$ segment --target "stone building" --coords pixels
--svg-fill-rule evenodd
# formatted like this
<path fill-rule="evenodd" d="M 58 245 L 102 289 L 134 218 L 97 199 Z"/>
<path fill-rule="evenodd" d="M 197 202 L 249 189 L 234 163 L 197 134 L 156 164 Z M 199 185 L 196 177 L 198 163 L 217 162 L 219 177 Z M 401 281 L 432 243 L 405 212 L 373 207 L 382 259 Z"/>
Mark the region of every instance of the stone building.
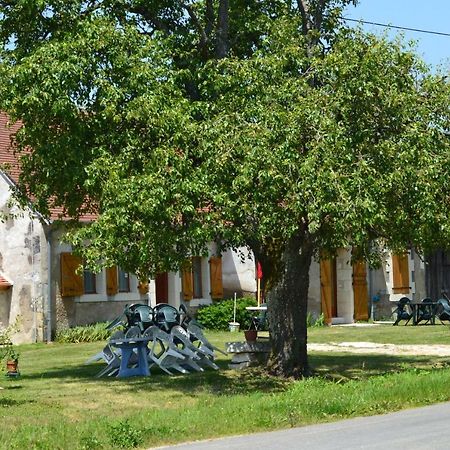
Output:
<path fill-rule="evenodd" d="M 64 230 L 55 226 L 55 220 L 61 216 L 61 210 L 52 210 L 50 218 L 46 219 L 33 210 L 31 205 L 25 210 L 18 207 L 11 199 L 11 190 L 20 172 L 10 145 L 12 135 L 17 127 L 7 128 L 7 116 L 0 114 L 0 164 L 7 164 L 0 173 L 0 210 L 3 220 L 0 224 L 0 324 L 5 326 L 13 322 L 16 316 L 21 316 L 20 341 L 31 342 L 50 340 L 57 329 L 112 319 L 118 315 L 126 304 L 167 302 L 177 307 L 183 303 L 194 308 L 217 299 L 256 294 L 255 262 L 251 256 L 242 259 L 242 255 L 230 250 L 217 259 L 212 244 L 209 256 L 192 258 L 192 271 L 163 273 L 143 286 L 134 275 L 115 267 L 95 274 L 85 270 L 81 275 L 76 270 L 81 263 L 80 259 L 71 253 L 71 248 L 63 239 Z M 450 259 L 442 252 L 437 252 L 425 261 L 414 250 L 401 255 L 388 255 L 381 269 L 372 270 L 363 263 L 351 264 L 351 249 L 341 249 L 334 258 L 313 263 L 310 269 L 310 282 L 308 309 L 313 318 L 323 313 L 328 323 L 350 323 L 360 320 L 389 318 L 397 300 L 404 295 L 417 301 L 429 295 L 435 298 L 450 287 Z M 80 220 L 88 221 L 95 220 L 95 216 L 84 216 Z"/>

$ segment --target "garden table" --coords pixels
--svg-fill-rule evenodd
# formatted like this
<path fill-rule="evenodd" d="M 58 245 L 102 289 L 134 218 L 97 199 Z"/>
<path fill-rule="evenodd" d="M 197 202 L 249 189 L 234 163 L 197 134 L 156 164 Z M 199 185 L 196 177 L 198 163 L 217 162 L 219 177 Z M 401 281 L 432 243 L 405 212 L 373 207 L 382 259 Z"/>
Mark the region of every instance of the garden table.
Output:
<path fill-rule="evenodd" d="M 148 353 L 147 345 L 151 337 L 142 337 L 140 338 L 129 338 L 113 339 L 110 341 L 110 345 L 120 349 L 121 353 L 121 363 L 117 377 L 145 376 L 149 376 L 150 374 L 147 355 Z M 135 354 L 137 354 L 137 365 L 134 367 L 130 367 L 130 359 Z"/>
<path fill-rule="evenodd" d="M 432 302 L 425 302 L 420 301 L 416 302 L 409 302 L 408 304 L 411 308 L 413 321 L 413 325 L 418 325 L 419 319 L 419 313 L 421 309 L 424 311 L 429 312 L 430 316 L 430 323 L 434 325 L 435 323 L 435 318 L 436 308 L 439 303 L 434 301 Z"/>

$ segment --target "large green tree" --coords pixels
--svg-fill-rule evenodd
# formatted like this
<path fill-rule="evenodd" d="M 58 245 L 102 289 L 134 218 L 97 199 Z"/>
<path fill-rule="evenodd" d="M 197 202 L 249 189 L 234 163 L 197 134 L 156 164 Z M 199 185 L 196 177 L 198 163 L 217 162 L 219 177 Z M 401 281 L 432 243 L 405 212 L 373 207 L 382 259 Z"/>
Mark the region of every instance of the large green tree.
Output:
<path fill-rule="evenodd" d="M 74 229 L 71 238 L 92 265 L 117 263 L 143 277 L 179 267 L 189 255 L 205 253 L 206 242 L 217 242 L 217 251 L 246 244 L 262 263 L 268 282 L 269 312 L 274 351 L 270 362 L 273 373 L 296 377 L 308 375 L 306 315 L 311 258 L 351 245 L 356 257 L 376 261 L 380 248 L 402 249 L 410 245 L 425 250 L 445 245 L 449 236 L 448 128 L 449 88 L 444 77 L 431 75 L 408 47 L 342 27 L 338 19 L 344 6 L 354 2 L 343 0 L 261 1 L 90 1 L 28 1 L 0 2 L 0 32 L 3 42 L 0 106 L 23 125 L 16 137 L 19 150 L 33 149 L 23 155 L 22 195 L 35 197 L 38 208 L 45 213 L 51 205 L 62 205 L 74 219 L 87 210 L 99 212 L 99 219 L 90 226 Z"/>

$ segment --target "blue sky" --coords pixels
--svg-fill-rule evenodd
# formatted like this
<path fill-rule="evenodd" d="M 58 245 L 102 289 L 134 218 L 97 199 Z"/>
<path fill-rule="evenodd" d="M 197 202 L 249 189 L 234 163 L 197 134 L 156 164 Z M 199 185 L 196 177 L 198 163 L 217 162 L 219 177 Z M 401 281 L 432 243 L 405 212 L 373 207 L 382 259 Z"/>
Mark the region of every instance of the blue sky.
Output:
<path fill-rule="evenodd" d="M 383 23 L 412 28 L 417 28 L 426 30 L 450 33 L 450 0 L 429 0 L 425 2 L 421 0 L 360 0 L 357 7 L 348 7 L 343 16 L 351 18 Z M 417 40 L 417 51 L 427 63 L 436 69 L 439 64 L 444 64 L 445 68 L 450 68 L 450 36 L 440 36 L 414 32 L 403 31 L 406 40 Z M 385 30 L 379 26 L 364 25 L 365 30 L 379 34 Z M 393 30 L 392 36 L 399 30 Z"/>

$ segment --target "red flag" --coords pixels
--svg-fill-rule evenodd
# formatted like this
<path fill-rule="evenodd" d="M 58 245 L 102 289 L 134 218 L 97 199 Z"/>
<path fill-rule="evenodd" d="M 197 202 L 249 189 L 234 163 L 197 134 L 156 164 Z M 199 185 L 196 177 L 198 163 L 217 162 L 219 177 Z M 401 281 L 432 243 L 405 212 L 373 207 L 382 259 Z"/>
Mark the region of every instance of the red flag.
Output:
<path fill-rule="evenodd" d="M 259 280 L 263 278 L 262 266 L 261 266 L 260 262 L 257 262 L 257 279 L 259 279 Z"/>

